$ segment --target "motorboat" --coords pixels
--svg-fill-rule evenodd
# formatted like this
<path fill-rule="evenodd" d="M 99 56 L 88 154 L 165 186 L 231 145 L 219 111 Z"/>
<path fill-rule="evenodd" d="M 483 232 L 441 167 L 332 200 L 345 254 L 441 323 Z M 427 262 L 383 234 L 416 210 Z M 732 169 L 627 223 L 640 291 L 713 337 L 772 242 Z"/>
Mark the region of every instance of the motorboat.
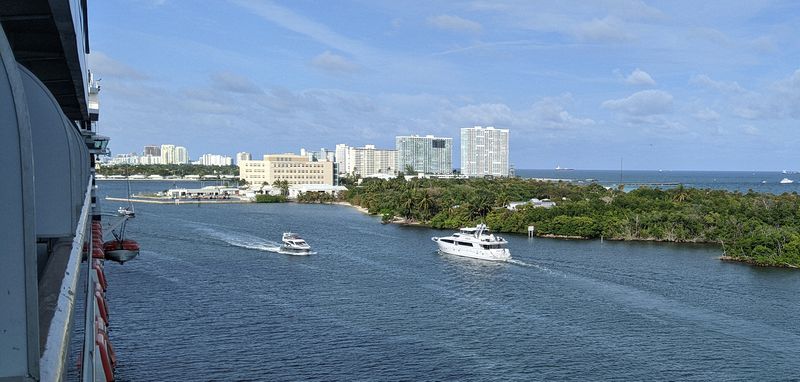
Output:
<path fill-rule="evenodd" d="M 281 251 L 287 252 L 295 254 L 310 254 L 311 248 L 307 242 L 301 237 L 295 233 L 287 232 L 283 233 L 282 240 L 282 244 L 280 248 Z"/>
<path fill-rule="evenodd" d="M 475 227 L 463 228 L 449 236 L 441 237 L 431 237 L 432 241 L 436 242 L 440 252 L 453 255 L 485 260 L 492 261 L 507 261 L 511 259 L 511 255 L 509 250 L 505 248 L 508 243 L 503 237 L 496 236 L 489 231 L 485 224 L 480 224 Z"/>
<path fill-rule="evenodd" d="M 790 184 L 794 183 L 794 181 L 787 178 L 783 178 L 779 183 L 782 184 Z"/>
<path fill-rule="evenodd" d="M 131 218 L 135 217 L 135 211 L 130 207 L 119 207 L 117 212 L 119 216 L 126 216 Z"/>

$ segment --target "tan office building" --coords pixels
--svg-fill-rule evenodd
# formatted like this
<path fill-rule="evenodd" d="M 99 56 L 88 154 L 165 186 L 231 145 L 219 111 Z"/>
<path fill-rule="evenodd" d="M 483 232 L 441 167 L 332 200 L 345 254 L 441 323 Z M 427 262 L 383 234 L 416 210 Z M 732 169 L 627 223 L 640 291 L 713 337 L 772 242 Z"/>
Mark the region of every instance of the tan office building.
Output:
<path fill-rule="evenodd" d="M 310 161 L 308 157 L 289 153 L 291 154 L 276 154 L 264 155 L 262 160 L 243 160 L 239 163 L 240 177 L 251 184 L 266 184 L 273 185 L 276 180 L 286 180 L 289 185 L 299 185 L 318 184 L 333 185 L 333 162 L 327 161 Z"/>

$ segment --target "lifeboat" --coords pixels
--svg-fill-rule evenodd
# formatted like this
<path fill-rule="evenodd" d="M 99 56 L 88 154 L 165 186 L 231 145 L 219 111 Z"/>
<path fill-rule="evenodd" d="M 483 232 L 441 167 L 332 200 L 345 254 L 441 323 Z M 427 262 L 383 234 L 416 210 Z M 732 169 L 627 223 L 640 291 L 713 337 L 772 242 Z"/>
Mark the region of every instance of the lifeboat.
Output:
<path fill-rule="evenodd" d="M 137 242 L 130 240 L 111 240 L 103 243 L 103 249 L 106 259 L 121 263 L 121 264 L 138 256 L 140 248 Z"/>

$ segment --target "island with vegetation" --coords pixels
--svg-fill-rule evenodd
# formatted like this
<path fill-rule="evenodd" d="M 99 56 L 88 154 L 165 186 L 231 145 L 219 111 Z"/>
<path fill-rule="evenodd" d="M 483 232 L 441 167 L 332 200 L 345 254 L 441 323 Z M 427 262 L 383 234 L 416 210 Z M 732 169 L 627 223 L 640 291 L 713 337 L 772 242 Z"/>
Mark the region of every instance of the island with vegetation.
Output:
<path fill-rule="evenodd" d="M 372 214 L 381 215 L 384 221 L 424 225 L 436 228 L 458 228 L 483 222 L 498 232 L 527 233 L 530 225 L 538 236 L 589 239 L 657 241 L 687 243 L 713 243 L 721 246 L 724 260 L 741 261 L 760 266 L 800 267 L 800 197 L 796 193 L 776 195 L 752 192 L 743 193 L 718 190 L 685 188 L 681 186 L 670 189 L 641 188 L 628 192 L 617 189 L 607 189 L 599 184 L 579 185 L 563 182 L 548 182 L 513 178 L 503 179 L 415 179 L 407 181 L 400 177 L 390 180 L 369 179 L 339 196 L 352 205 L 365 208 Z M 533 198 L 550 199 L 557 204 L 550 209 L 524 204 L 513 209 L 507 208 L 511 202 L 529 200 Z"/>

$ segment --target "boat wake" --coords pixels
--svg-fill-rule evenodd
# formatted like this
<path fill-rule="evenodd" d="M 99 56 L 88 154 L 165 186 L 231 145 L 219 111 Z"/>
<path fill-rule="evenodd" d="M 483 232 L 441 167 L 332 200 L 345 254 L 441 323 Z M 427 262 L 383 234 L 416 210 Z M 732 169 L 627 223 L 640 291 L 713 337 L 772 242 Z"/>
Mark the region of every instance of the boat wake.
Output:
<path fill-rule="evenodd" d="M 255 236 L 239 233 L 223 232 L 204 227 L 195 229 L 211 238 L 221 241 L 233 246 L 249 249 L 278 253 L 282 253 L 280 244 L 276 242 L 263 239 Z"/>
<path fill-rule="evenodd" d="M 552 275 L 560 275 L 566 277 L 566 275 L 559 272 L 554 271 L 546 267 L 536 264 L 529 263 L 519 260 L 511 258 L 506 262 L 513 264 L 524 267 L 533 268 Z"/>

